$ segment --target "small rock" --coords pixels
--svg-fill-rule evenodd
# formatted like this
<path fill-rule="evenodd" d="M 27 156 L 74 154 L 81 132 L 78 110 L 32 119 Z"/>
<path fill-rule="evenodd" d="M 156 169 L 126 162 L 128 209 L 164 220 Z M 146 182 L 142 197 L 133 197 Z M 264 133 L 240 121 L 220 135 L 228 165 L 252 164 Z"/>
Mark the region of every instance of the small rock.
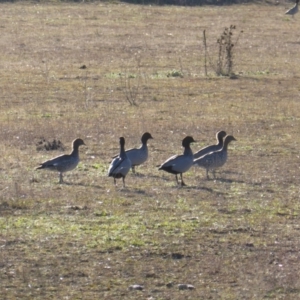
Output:
<path fill-rule="evenodd" d="M 76 206 L 70 206 L 69 208 L 73 210 L 84 210 L 88 208 L 85 206 L 80 206 L 74 205 Z"/>
<path fill-rule="evenodd" d="M 183 254 L 179 253 L 172 253 L 171 255 L 172 259 L 181 259 L 185 256 Z"/>
<path fill-rule="evenodd" d="M 145 288 L 143 286 L 135 284 L 136 285 L 133 285 L 129 286 L 129 290 L 142 290 Z"/>
<path fill-rule="evenodd" d="M 192 285 L 190 284 L 178 284 L 179 291 L 180 290 L 192 290 L 196 288 Z"/>

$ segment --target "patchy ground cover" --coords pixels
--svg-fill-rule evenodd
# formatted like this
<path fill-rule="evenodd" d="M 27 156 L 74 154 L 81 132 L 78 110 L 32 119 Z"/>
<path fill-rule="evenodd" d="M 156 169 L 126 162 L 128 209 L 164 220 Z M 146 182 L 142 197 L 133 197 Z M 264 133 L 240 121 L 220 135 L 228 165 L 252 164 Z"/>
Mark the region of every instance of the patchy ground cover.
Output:
<path fill-rule="evenodd" d="M 284 15 L 285 5 L 241 5 L 225 7 L 164 7 L 101 3 L 85 4 L 71 4 L 1 3 L 0 37 L 1 137 L 0 230 L 0 284 L 2 299 L 296 299 L 300 295 L 299 248 L 300 235 L 299 214 L 299 131 L 300 125 L 299 78 L 300 14 L 293 19 Z M 184 175 L 188 187 L 176 188 L 174 176 L 157 170 L 156 166 L 172 155 L 182 152 L 181 139 L 191 134 L 198 143 L 192 145 L 193 151 L 213 142 L 216 131 L 224 129 L 238 140 L 230 145 L 228 162 L 220 171 L 216 180 L 206 180 L 205 171 L 193 168 Z M 125 136 L 127 148 L 139 145 L 141 133 L 149 131 L 155 139 L 149 142 L 150 158 L 144 166 L 137 168 L 138 175 L 129 174 L 126 179 L 127 188 L 113 187 L 113 180 L 106 175 L 111 156 L 118 152 L 118 137 Z M 66 184 L 59 185 L 57 173 L 33 170 L 40 162 L 64 152 L 59 150 L 49 151 L 39 149 L 41 142 L 61 141 L 66 153 L 70 150 L 71 141 L 77 137 L 83 138 L 88 147 L 80 147 L 81 162 L 76 170 L 65 175 Z M 236 25 L 233 40 L 243 31 L 233 49 L 234 74 L 233 78 L 216 76 L 214 71 L 218 56 L 218 40 L 225 27 Z M 203 30 L 206 30 L 208 77 L 204 72 Z M 134 284 L 142 286 L 142 290 L 128 289 Z"/>

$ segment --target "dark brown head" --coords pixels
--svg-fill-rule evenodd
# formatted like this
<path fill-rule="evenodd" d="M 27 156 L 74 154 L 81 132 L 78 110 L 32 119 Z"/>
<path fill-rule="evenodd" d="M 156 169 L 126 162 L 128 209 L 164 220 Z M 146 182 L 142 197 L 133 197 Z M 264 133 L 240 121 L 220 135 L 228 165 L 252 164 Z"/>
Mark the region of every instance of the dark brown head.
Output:
<path fill-rule="evenodd" d="M 196 142 L 193 138 L 194 137 L 188 136 L 186 137 L 182 140 L 182 146 L 185 147 L 189 147 L 191 143 Z"/>
<path fill-rule="evenodd" d="M 226 132 L 224 131 L 221 131 L 217 132 L 216 136 L 218 141 L 222 141 L 226 136 Z"/>
<path fill-rule="evenodd" d="M 232 141 L 238 141 L 231 135 L 227 135 L 224 140 L 224 148 L 227 148 L 228 144 Z"/>
<path fill-rule="evenodd" d="M 123 147 L 125 146 L 125 138 L 124 137 L 120 137 L 119 140 L 120 146 Z"/>
<path fill-rule="evenodd" d="M 153 138 L 149 132 L 145 132 L 142 136 L 141 140 L 142 142 L 142 144 L 147 144 L 147 142 L 149 139 L 153 139 Z"/>
<path fill-rule="evenodd" d="M 73 143 L 73 149 L 77 149 L 80 147 L 78 146 L 85 145 L 84 141 L 80 138 L 78 138 L 74 140 Z"/>

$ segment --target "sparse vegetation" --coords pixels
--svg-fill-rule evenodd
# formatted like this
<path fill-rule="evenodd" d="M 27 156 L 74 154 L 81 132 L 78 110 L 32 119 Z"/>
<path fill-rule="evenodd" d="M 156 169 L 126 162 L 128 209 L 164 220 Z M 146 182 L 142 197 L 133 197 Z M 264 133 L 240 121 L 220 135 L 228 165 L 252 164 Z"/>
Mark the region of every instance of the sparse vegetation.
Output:
<path fill-rule="evenodd" d="M 234 43 L 232 39 L 234 30 L 236 29 L 236 25 L 230 25 L 230 27 L 225 27 L 225 28 L 221 36 L 217 41 L 219 45 L 218 58 L 217 63 L 217 67 L 216 71 L 217 75 L 224 75 L 228 76 L 232 75 L 233 71 L 233 50 L 235 45 L 236 47 L 240 35 L 239 35 Z"/>
<path fill-rule="evenodd" d="M 0 268 L 1 298 L 6 299 L 235 299 L 297 299 L 299 292 L 299 225 L 300 217 L 299 184 L 300 105 L 299 98 L 299 22 L 284 22 L 285 6 L 249 5 L 194 7 L 141 6 L 115 3 L 26 3 L 1 3 L 1 65 L 0 72 L 1 90 L 0 235 Z M 235 136 L 237 142 L 229 147 L 229 162 L 218 172 L 216 180 L 205 180 L 205 171 L 193 168 L 183 176 L 188 187 L 176 188 L 173 175 L 160 173 L 155 167 L 173 154 L 182 153 L 181 140 L 188 134 L 199 142 L 191 146 L 194 151 L 214 142 L 215 132 L 222 129 Z M 208 78 L 200 72 L 204 62 L 199 60 L 199 34 L 207 27 L 209 38 L 219 36 L 226 23 L 248 31 L 240 36 L 238 59 L 234 59 L 234 71 L 239 75 L 237 81 L 213 74 Z M 118 136 L 126 136 L 126 148 L 139 145 L 141 133 L 149 131 L 154 139 L 149 142 L 150 157 L 146 164 L 137 169 L 138 175 L 127 174 L 125 190 L 120 182 L 116 189 L 106 173 L 111 158 L 119 149 Z M 35 149 L 42 136 L 47 141 L 60 141 L 69 153 L 71 141 L 78 137 L 83 138 L 88 147 L 80 149 L 81 161 L 78 167 L 65 175 L 63 185 L 57 184 L 57 173 L 34 171 L 40 162 L 54 156 L 52 152 Z M 128 105 L 125 94 L 138 85 L 138 94 L 133 98 L 139 105 Z M 120 73 L 130 80 L 130 87 L 125 85 Z M 139 64 L 134 57 L 136 52 L 139 56 Z"/>
<path fill-rule="evenodd" d="M 234 56 L 234 46 L 236 46 L 242 32 L 242 30 L 234 42 L 233 39 L 233 33 L 236 28 L 236 25 L 230 25 L 230 28 L 226 27 L 221 35 L 217 40 L 218 48 L 217 59 L 215 63 L 212 59 L 208 54 L 208 50 L 206 38 L 206 32 L 204 29 L 203 34 L 204 56 L 204 63 L 205 75 L 208 76 L 207 67 L 207 58 L 209 58 L 210 64 L 213 69 L 218 76 L 233 76 Z"/>

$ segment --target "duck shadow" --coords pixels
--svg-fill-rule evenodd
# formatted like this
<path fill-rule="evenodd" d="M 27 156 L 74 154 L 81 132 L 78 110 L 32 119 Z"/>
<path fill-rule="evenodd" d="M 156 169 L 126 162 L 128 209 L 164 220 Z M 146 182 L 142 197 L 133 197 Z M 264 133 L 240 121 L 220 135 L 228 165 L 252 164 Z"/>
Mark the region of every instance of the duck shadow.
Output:
<path fill-rule="evenodd" d="M 160 179 L 164 178 L 162 179 L 166 178 L 166 179 L 168 178 L 163 176 L 151 174 L 137 173 L 130 173 L 129 175 L 134 178 L 147 178 Z"/>
<path fill-rule="evenodd" d="M 136 172 L 134 173 L 132 172 L 127 175 L 129 175 L 136 178 L 142 178 L 149 177 L 149 175 L 146 175 L 142 173 Z"/>
<path fill-rule="evenodd" d="M 245 181 L 240 179 L 230 178 L 226 178 L 225 176 L 229 175 L 233 175 L 241 177 L 242 175 L 241 173 L 235 172 L 227 171 L 225 172 L 217 172 L 215 177 L 214 178 L 212 174 L 209 174 L 209 178 L 208 178 L 205 176 L 197 176 L 197 179 L 202 181 L 205 182 L 205 181 L 207 182 L 216 181 L 226 183 L 248 183 Z M 224 177 L 221 176 L 224 175 Z"/>
<path fill-rule="evenodd" d="M 166 176 L 162 176 L 158 174 L 159 175 L 149 174 L 142 174 L 140 173 L 137 175 L 131 173 L 130 176 L 132 180 L 137 179 L 137 180 L 140 179 L 146 179 L 159 180 L 168 181 L 172 180 L 172 179 Z"/>
<path fill-rule="evenodd" d="M 112 185 L 109 189 L 112 191 L 113 189 L 115 192 L 126 193 L 134 193 L 144 195 L 148 194 L 147 193 L 146 191 L 136 187 L 129 185 L 128 187 L 127 184 L 124 188 L 122 185 L 115 185 L 117 186 Z M 98 185 L 88 184 L 87 185 L 80 183 L 77 183 L 73 184 L 69 184 L 72 185 L 79 186 L 90 187 L 98 189 L 106 189 L 107 191 L 107 187 L 102 186 Z"/>
<path fill-rule="evenodd" d="M 216 181 L 224 183 L 247 183 L 243 180 L 239 180 L 227 178 L 215 177 L 217 178 L 210 178 L 205 180 L 210 181 Z"/>
<path fill-rule="evenodd" d="M 180 190 L 189 192 L 187 191 L 191 190 L 196 191 L 205 190 L 211 193 L 213 193 L 215 192 L 214 189 L 208 187 L 197 185 L 188 185 L 188 184 L 183 186 L 180 184 L 176 185 L 174 182 L 174 185 L 170 186 L 166 186 L 165 188 L 168 188 L 174 190 Z M 168 181 L 167 179 L 166 181 Z"/>
<path fill-rule="evenodd" d="M 184 187 L 184 188 L 197 191 L 202 190 L 204 190 L 208 192 L 213 193 L 215 192 L 214 189 L 208 187 L 197 185 L 195 186 L 188 186 Z"/>
<path fill-rule="evenodd" d="M 71 186 L 75 186 L 90 187 L 100 189 L 104 189 L 104 187 L 99 185 L 92 184 L 88 184 L 77 182 L 69 182 L 65 181 L 62 183 L 57 183 L 57 185 L 64 186 L 62 185 Z"/>

